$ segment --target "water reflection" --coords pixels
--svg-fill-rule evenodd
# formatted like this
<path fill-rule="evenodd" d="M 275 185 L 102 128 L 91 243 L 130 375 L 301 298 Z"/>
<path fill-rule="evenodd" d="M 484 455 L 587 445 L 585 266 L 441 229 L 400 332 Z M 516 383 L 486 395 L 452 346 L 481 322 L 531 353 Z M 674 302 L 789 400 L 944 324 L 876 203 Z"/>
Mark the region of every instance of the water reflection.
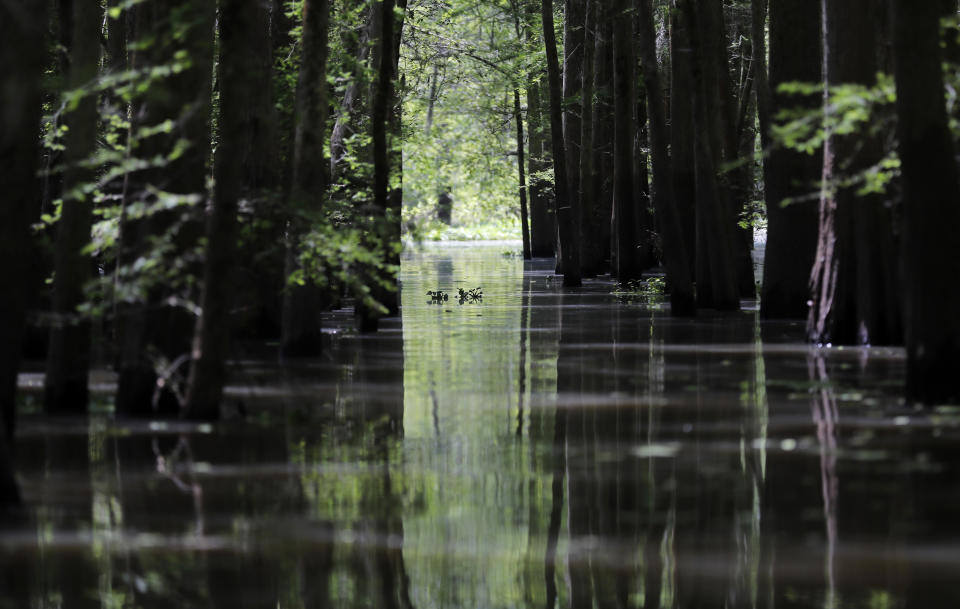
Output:
<path fill-rule="evenodd" d="M 394 607 L 399 608 L 520 607 L 606 608 L 795 607 L 841 608 L 954 607 L 960 599 L 952 580 L 960 570 L 960 528 L 953 514 L 960 498 L 960 415 L 955 407 L 924 414 L 905 409 L 899 399 L 903 354 L 889 349 L 813 350 L 802 344 L 801 326 L 759 323 L 754 312 L 674 321 L 656 308 L 616 301 L 604 281 L 589 282 L 578 292 L 562 293 L 549 264 L 524 262 L 498 248 L 446 248 L 406 253 L 402 268 L 404 313 L 372 337 L 350 332 L 348 312 L 334 313 L 325 357 L 281 366 L 271 360 L 245 359 L 228 392 L 231 407 L 247 417 L 215 426 L 118 420 L 100 413 L 87 420 L 53 421 L 25 416 L 16 440 L 17 472 L 30 512 L 5 521 L 0 536 L 0 607 Z M 431 302 L 427 290 L 483 287 L 483 303 Z"/>

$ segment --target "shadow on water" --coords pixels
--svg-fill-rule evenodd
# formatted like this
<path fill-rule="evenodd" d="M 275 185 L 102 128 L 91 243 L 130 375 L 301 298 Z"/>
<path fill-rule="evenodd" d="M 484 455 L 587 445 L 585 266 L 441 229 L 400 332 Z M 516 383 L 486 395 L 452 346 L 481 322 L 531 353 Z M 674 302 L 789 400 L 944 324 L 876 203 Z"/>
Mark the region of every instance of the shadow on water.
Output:
<path fill-rule="evenodd" d="M 889 349 L 814 350 L 801 343 L 804 330 L 795 324 L 759 324 L 755 312 L 674 321 L 656 306 L 618 301 L 605 281 L 589 281 L 579 291 L 563 293 L 548 261 L 524 262 L 497 247 L 435 248 L 405 254 L 402 270 L 404 312 L 372 337 L 351 332 L 348 312 L 332 313 L 325 357 L 283 366 L 264 360 L 238 361 L 228 394 L 231 408 L 241 404 L 247 418 L 213 425 L 123 421 L 101 411 L 84 420 L 60 421 L 24 414 L 16 440 L 17 475 L 28 512 L 0 526 L 0 607 L 171 607 L 604 608 L 797 607 L 843 608 L 956 607 L 960 601 L 960 527 L 954 513 L 960 502 L 960 408 L 943 407 L 926 413 L 905 409 L 900 399 L 904 355 Z M 483 302 L 458 304 L 457 288 L 483 287 Z M 450 292 L 450 300 L 435 304 L 426 291 Z"/>

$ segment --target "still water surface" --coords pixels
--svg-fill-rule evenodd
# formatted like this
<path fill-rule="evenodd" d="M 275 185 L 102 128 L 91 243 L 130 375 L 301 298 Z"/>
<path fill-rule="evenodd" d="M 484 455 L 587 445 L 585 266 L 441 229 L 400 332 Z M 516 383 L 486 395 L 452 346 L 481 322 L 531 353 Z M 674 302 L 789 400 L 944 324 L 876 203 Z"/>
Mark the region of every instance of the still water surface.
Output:
<path fill-rule="evenodd" d="M 610 282 L 589 280 L 581 290 L 563 292 L 548 261 L 525 263 L 500 247 L 436 247 L 404 254 L 402 319 L 388 320 L 378 335 L 358 336 L 344 312 L 331 315 L 328 356 L 288 365 L 248 358 L 240 346 L 227 406 L 248 416 L 213 426 L 116 420 L 105 410 L 84 421 L 52 421 L 24 414 L 16 445 L 21 486 L 33 513 L 0 531 L 0 607 L 224 608 L 640 608 L 798 607 L 875 609 L 960 606 L 960 407 L 915 412 L 901 401 L 903 351 L 886 349 L 812 349 L 803 344 L 800 324 L 758 322 L 755 306 L 737 314 L 673 321 L 657 305 L 615 297 Z M 483 303 L 457 303 L 456 288 L 483 287 Z M 434 305 L 425 292 L 442 289 L 452 296 Z"/>

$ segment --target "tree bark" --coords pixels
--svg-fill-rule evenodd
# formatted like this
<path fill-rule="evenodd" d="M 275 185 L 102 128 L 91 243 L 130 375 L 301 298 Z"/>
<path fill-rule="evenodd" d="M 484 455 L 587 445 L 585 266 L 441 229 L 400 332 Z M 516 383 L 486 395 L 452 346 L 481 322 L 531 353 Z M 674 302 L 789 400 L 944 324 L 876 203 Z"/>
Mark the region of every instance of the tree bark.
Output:
<path fill-rule="evenodd" d="M 0 386 L 0 408 L 6 440 L 12 440 L 15 429 L 15 400 L 22 343 L 26 326 L 26 313 L 31 281 L 31 260 L 35 245 L 32 238 L 31 224 L 39 217 L 41 197 L 41 183 L 37 176 L 39 165 L 39 142 L 42 101 L 41 79 L 44 67 L 47 28 L 46 3 L 32 0 L 10 0 L 0 4 L 0 66 L 0 90 L 4 91 L 4 102 L 0 109 L 0 193 L 0 257 L 5 262 L 6 288 L 0 302 Z"/>
<path fill-rule="evenodd" d="M 547 138 L 544 133 L 541 98 L 542 80 L 531 73 L 526 92 L 527 97 L 528 167 L 529 176 L 531 252 L 533 257 L 553 257 L 556 226 L 555 216 L 546 192 L 547 186 L 538 174 L 549 167 Z"/>
<path fill-rule="evenodd" d="M 176 61 L 175 52 L 184 48 L 190 58 L 190 64 L 161 83 L 154 84 L 135 105 L 136 127 L 152 127 L 169 120 L 174 127 L 170 133 L 154 136 L 140 144 L 140 153 L 146 157 L 166 157 L 181 141 L 189 144 L 182 154 L 161 167 L 140 172 L 131 179 L 135 184 L 130 200 L 153 202 L 155 189 L 177 196 L 190 196 L 205 199 L 207 174 L 206 165 L 209 155 L 215 3 L 210 0 L 186 2 L 182 0 L 148 0 L 136 6 L 136 31 L 140 42 L 153 38 L 153 43 L 138 50 L 134 59 L 136 69 L 149 69 Z M 145 301 L 126 305 L 120 316 L 119 371 L 116 405 L 118 413 L 137 416 L 153 416 L 153 394 L 160 388 L 159 410 L 171 415 L 184 406 L 171 388 L 172 382 L 157 386 L 157 367 L 161 364 L 168 366 L 184 360 L 191 352 L 195 317 L 181 306 L 167 302 L 172 298 L 197 299 L 190 285 L 183 288 L 190 293 L 178 293 L 166 284 L 149 287 Z M 169 241 L 169 252 L 163 255 L 163 264 L 169 268 L 180 267 L 188 277 L 195 277 L 201 271 L 192 255 L 202 234 L 199 209 L 191 208 L 158 211 L 145 218 L 132 218 L 128 215 L 121 221 L 120 260 L 123 265 L 133 265 L 137 259 L 150 254 L 149 244 L 156 236 Z M 174 35 L 170 16 L 175 13 L 190 26 Z"/>
<path fill-rule="evenodd" d="M 247 64 L 245 77 L 251 82 L 247 99 L 242 101 L 245 125 L 244 130 L 246 135 L 239 150 L 243 159 L 241 180 L 245 191 L 258 191 L 276 189 L 280 183 L 280 174 L 277 113 L 275 106 L 275 90 L 273 84 L 273 60 L 274 42 L 271 24 L 270 3 L 260 0 L 250 9 L 254 20 L 247 30 L 247 46 L 243 48 Z M 320 171 L 329 171 L 325 165 Z"/>
<path fill-rule="evenodd" d="M 883 152 L 879 138 L 865 134 L 829 134 L 824 151 L 823 176 L 824 188 L 820 206 L 817 254 L 811 277 L 813 307 L 808 318 L 808 335 L 813 342 L 843 344 L 893 344 L 901 340 L 898 258 L 892 215 L 880 195 L 859 196 L 856 187 L 839 184 L 846 177 L 863 171 L 882 160 Z M 877 44 L 880 6 L 869 0 L 824 0 L 824 51 L 827 81 L 824 106 L 827 113 L 833 111 L 829 98 L 831 87 L 842 84 L 875 85 L 878 67 Z"/>
<path fill-rule="evenodd" d="M 737 93 L 730 75 L 730 63 L 729 40 L 723 0 L 701 2 L 697 3 L 702 9 L 702 32 L 707 69 L 713 73 L 709 78 L 714 84 L 713 93 L 710 97 L 711 120 L 715 125 L 715 139 L 712 144 L 714 153 L 714 164 L 718 172 L 718 185 L 723 207 L 727 216 L 729 235 L 734 261 L 736 279 L 739 296 L 749 298 L 756 297 L 756 289 L 751 251 L 753 247 L 753 227 L 741 228 L 739 220 L 752 187 L 752 173 L 745 164 L 739 166 L 741 146 L 740 138 L 745 131 L 738 129 Z"/>
<path fill-rule="evenodd" d="M 108 65 L 112 71 L 119 71 L 127 68 L 127 56 L 128 30 L 127 26 L 129 18 L 129 11 L 123 11 L 117 20 L 108 16 L 106 21 L 107 37 L 106 53 Z M 108 0 L 108 9 L 120 7 L 122 0 Z"/>
<path fill-rule="evenodd" d="M 324 153 L 328 109 L 326 76 L 327 70 L 330 5 L 328 0 L 306 0 L 303 5 L 303 56 L 298 77 L 295 126 L 289 203 L 292 216 L 289 223 L 286 267 L 288 275 L 299 267 L 300 239 L 311 223 L 320 221 L 327 185 Z M 310 357 L 320 355 L 322 335 L 321 313 L 326 303 L 324 291 L 308 274 L 303 285 L 287 286 L 284 292 L 281 348 L 283 355 L 291 357 Z"/>
<path fill-rule="evenodd" d="M 556 205 L 556 215 L 558 220 L 562 270 L 564 278 L 563 282 L 565 287 L 579 287 L 581 283 L 577 228 L 574 224 L 577 210 L 573 207 L 569 194 L 569 183 L 567 173 L 567 162 L 563 126 L 562 110 L 563 102 L 559 64 L 554 26 L 553 5 L 552 0 L 541 0 L 541 13 L 546 54 L 550 99 L 549 108 L 552 140 Z"/>
<path fill-rule="evenodd" d="M 514 115 L 517 133 L 517 152 L 519 184 L 518 185 L 520 204 L 523 256 L 526 261 L 532 258 L 529 230 L 527 196 L 527 189 L 525 171 L 524 144 L 523 120 L 519 89 L 515 88 L 513 92 L 514 96 Z"/>
<path fill-rule="evenodd" d="M 770 5 L 770 63 L 768 80 L 764 40 L 765 0 L 754 0 L 754 71 L 762 147 L 766 153 L 763 167 L 768 224 L 761 306 L 761 315 L 769 319 L 806 317 L 809 307 L 809 281 L 817 243 L 817 208 L 808 195 L 814 191 L 823 166 L 822 151 L 811 155 L 783 148 L 772 141 L 771 130 L 773 117 L 782 110 L 798 106 L 813 107 L 822 102 L 818 96 L 800 97 L 776 92 L 780 84 L 792 82 L 816 83 L 822 80 L 822 53 L 810 52 L 811 48 L 822 48 L 822 18 L 819 2 L 812 5 L 804 0 L 773 0 Z"/>
<path fill-rule="evenodd" d="M 562 110 L 563 135 L 567 166 L 569 204 L 573 211 L 575 236 L 579 247 L 582 251 L 580 183 L 580 170 L 582 123 L 582 106 L 586 0 L 564 0 L 562 84 L 563 105 Z M 580 250 L 576 254 L 578 259 L 582 259 L 582 254 Z"/>
<path fill-rule="evenodd" d="M 385 291 L 382 300 L 390 315 L 397 315 L 400 310 L 400 293 L 398 277 L 402 244 L 403 168 L 402 133 L 403 99 L 406 86 L 405 76 L 400 74 L 400 57 L 403 26 L 408 0 L 395 0 L 395 14 L 392 35 L 392 74 L 394 85 L 391 90 L 388 145 L 390 174 L 392 185 L 388 198 L 387 223 L 387 261 L 391 268 L 389 280 L 392 288 Z"/>
<path fill-rule="evenodd" d="M 195 335 L 185 414 L 189 418 L 197 420 L 214 420 L 219 418 L 219 408 L 226 379 L 226 367 L 231 331 L 231 309 L 234 298 L 232 291 L 237 234 L 237 209 L 245 178 L 251 178 L 244 170 L 246 157 L 243 153 L 249 141 L 248 100 L 257 95 L 256 89 L 263 83 L 250 77 L 261 58 L 260 49 L 250 45 L 250 39 L 256 36 L 261 25 L 261 9 L 258 0 L 221 0 L 219 17 L 220 39 L 219 83 L 220 94 L 219 140 L 215 161 L 215 186 L 213 204 L 207 219 L 206 234 L 206 258 L 200 315 Z"/>
<path fill-rule="evenodd" d="M 84 286 L 90 276 L 92 259 L 82 251 L 89 241 L 93 217 L 92 193 L 83 192 L 82 187 L 93 178 L 93 172 L 82 164 L 95 151 L 98 123 L 96 94 L 89 89 L 67 118 L 64 187 L 65 196 L 57 229 L 54 265 L 53 304 L 54 324 L 51 329 L 44 387 L 44 410 L 48 413 L 85 413 L 88 401 L 88 375 L 90 363 L 90 323 L 76 311 L 84 301 Z M 99 0 L 74 0 L 73 5 L 73 33 L 68 83 L 71 90 L 89 88 L 96 78 L 100 56 L 100 31 L 102 12 Z"/>
<path fill-rule="evenodd" d="M 960 258 L 950 249 L 960 222 L 960 185 L 954 147 L 946 113 L 939 36 L 939 3 L 918 3 L 907 0 L 891 0 L 894 17 L 894 47 L 899 146 L 903 180 L 904 236 L 903 248 L 907 369 L 906 394 L 909 400 L 931 404 L 960 401 L 960 386 L 957 382 L 957 364 L 960 360 L 960 318 L 956 314 L 956 306 L 960 299 Z"/>
<path fill-rule="evenodd" d="M 634 78 L 635 63 L 632 50 L 633 42 L 633 20 L 628 10 L 630 3 L 626 0 L 618 0 L 615 4 L 611 15 L 614 21 L 613 32 L 613 43 L 614 115 L 615 119 L 614 140 L 614 221 L 616 237 L 615 277 L 623 282 L 640 279 L 642 274 L 640 243 L 637 227 L 637 203 L 633 187 L 634 181 L 633 150 L 635 126 L 634 117 L 636 89 Z"/>
<path fill-rule="evenodd" d="M 668 149 L 670 137 L 666 120 L 664 104 L 660 94 L 661 89 L 659 68 L 656 56 L 656 41 L 651 0 L 639 0 L 637 5 L 641 60 L 649 115 L 654 207 L 660 220 L 664 251 L 664 259 L 671 298 L 671 314 L 675 316 L 687 316 L 695 314 L 696 310 L 694 291 L 690 273 L 686 247 L 678 213 L 671 193 L 670 172 L 670 159 Z"/>
<path fill-rule="evenodd" d="M 602 236 L 601 227 L 604 216 L 594 192 L 594 119 L 596 31 L 598 9 L 596 0 L 586 0 L 583 43 L 584 47 L 581 104 L 581 148 L 578 185 L 580 189 L 579 197 L 581 214 L 581 272 L 584 277 L 594 277 L 602 272 L 605 256 L 602 246 Z"/>
<path fill-rule="evenodd" d="M 683 14 L 689 25 L 691 47 L 693 51 L 692 71 L 694 116 L 694 147 L 696 180 L 697 284 L 697 304 L 701 307 L 727 311 L 739 309 L 739 296 L 733 230 L 735 226 L 726 195 L 717 179 L 717 159 L 722 157 L 717 147 L 722 141 L 717 104 L 711 102 L 719 87 L 718 65 L 711 53 L 709 31 L 718 25 L 712 17 L 717 0 L 694 3 L 690 0 L 682 0 Z"/>
<path fill-rule="evenodd" d="M 689 273 L 695 277 L 695 263 L 698 258 L 698 244 L 696 236 L 696 186 L 695 160 L 693 144 L 694 137 L 692 63 L 694 59 L 689 39 L 688 26 L 679 10 L 671 10 L 670 54 L 672 70 L 670 104 L 671 127 L 670 132 L 671 176 L 674 204 L 680 219 L 682 235 L 687 246 Z"/>
<path fill-rule="evenodd" d="M 652 204 L 649 180 L 649 158 L 648 117 L 645 91 L 643 87 L 643 71 L 639 53 L 636 53 L 634 59 L 634 80 L 639 83 L 639 93 L 635 96 L 633 108 L 635 129 L 633 136 L 633 186 L 637 204 L 636 221 L 640 246 L 640 268 L 647 269 L 657 266 L 662 256 L 658 256 L 656 249 L 656 240 L 657 232 Z M 640 47 L 640 21 L 638 12 L 634 11 L 633 25 L 634 47 Z"/>
<path fill-rule="evenodd" d="M 608 170 L 613 164 L 614 119 L 613 104 L 613 21 L 610 17 L 611 5 L 607 2 L 595 2 L 597 6 L 594 33 L 595 42 L 594 57 L 594 98 L 592 108 L 592 149 L 593 156 L 591 181 L 589 195 L 592 200 L 591 206 L 594 212 L 598 240 L 598 256 L 602 266 L 597 271 L 613 269 L 615 260 L 615 241 L 612 237 L 613 231 L 613 172 Z"/>
<path fill-rule="evenodd" d="M 399 48 L 400 24 L 395 24 L 394 7 L 400 4 L 401 8 L 405 6 L 405 2 L 399 3 L 395 0 L 379 0 L 377 38 L 376 81 L 371 112 L 371 125 L 373 145 L 373 205 L 371 209 L 374 219 L 373 229 L 380 241 L 381 248 L 385 251 L 398 245 L 399 233 L 395 233 L 390 213 L 398 213 L 397 204 L 391 200 L 390 177 L 393 166 L 392 141 L 393 104 L 395 100 L 396 54 Z M 377 330 L 381 313 L 358 299 L 356 310 L 359 329 L 366 332 Z M 382 288 L 371 286 L 370 291 L 378 301 L 385 305 L 388 313 L 392 312 L 391 299 Z M 383 262 L 389 264 L 392 257 L 388 254 Z"/>

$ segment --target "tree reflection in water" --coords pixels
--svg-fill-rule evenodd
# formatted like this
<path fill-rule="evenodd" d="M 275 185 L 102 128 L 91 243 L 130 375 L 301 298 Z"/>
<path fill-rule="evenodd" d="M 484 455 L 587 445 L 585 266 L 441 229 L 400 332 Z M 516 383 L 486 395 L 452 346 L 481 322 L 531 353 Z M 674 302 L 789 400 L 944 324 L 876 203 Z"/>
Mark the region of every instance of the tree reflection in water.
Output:
<path fill-rule="evenodd" d="M 330 318 L 327 354 L 318 360 L 285 363 L 239 357 L 228 400 L 243 400 L 248 418 L 213 426 L 114 419 L 100 410 L 87 420 L 46 420 L 25 413 L 16 440 L 17 473 L 28 510 L 5 519 L 0 537 L 0 607 L 187 607 L 606 608 L 795 607 L 876 608 L 956 606 L 960 597 L 952 581 L 960 566 L 960 530 L 953 513 L 960 498 L 960 420 L 954 408 L 919 414 L 901 404 L 902 352 L 883 349 L 809 349 L 798 324 L 758 322 L 755 311 L 674 321 L 654 306 L 617 302 L 603 280 L 563 293 L 545 262 L 525 263 L 496 247 L 412 252 L 404 257 L 402 319 L 386 320 L 380 333 L 370 336 L 343 330 L 350 321 L 342 312 Z M 483 285 L 483 304 L 429 306 L 422 293 Z"/>

